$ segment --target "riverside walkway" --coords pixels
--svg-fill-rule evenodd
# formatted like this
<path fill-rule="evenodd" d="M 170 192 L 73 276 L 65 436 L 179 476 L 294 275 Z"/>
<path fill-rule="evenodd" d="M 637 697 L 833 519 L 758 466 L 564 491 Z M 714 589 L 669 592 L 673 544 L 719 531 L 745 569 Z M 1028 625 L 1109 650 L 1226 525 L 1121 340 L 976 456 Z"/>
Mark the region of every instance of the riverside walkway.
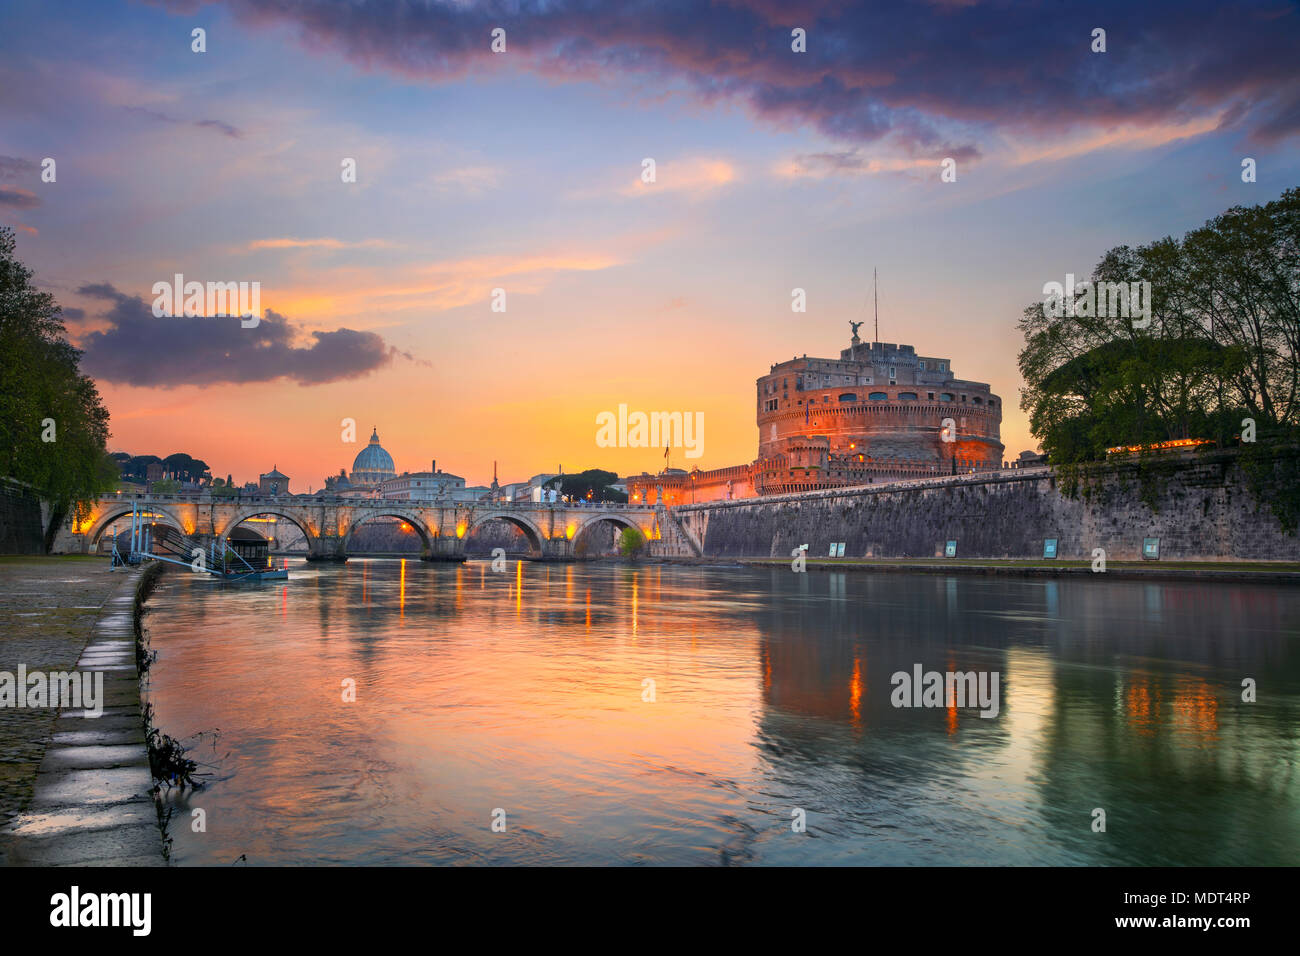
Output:
<path fill-rule="evenodd" d="M 16 674 L 20 664 L 28 673 L 103 672 L 102 717 L 87 717 L 85 709 L 0 706 L 0 865 L 163 865 L 162 840 L 151 792 L 152 783 L 141 717 L 140 690 L 134 651 L 133 606 L 139 571 L 111 570 L 103 558 L 67 557 L 0 557 L 0 671 Z"/>

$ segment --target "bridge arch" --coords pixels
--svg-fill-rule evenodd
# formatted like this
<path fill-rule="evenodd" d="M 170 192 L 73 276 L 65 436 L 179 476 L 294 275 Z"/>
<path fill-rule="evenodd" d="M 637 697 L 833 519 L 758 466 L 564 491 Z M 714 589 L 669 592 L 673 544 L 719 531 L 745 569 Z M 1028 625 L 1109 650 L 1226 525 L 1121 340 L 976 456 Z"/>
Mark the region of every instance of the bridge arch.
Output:
<path fill-rule="evenodd" d="M 638 531 L 647 538 L 649 537 L 645 529 L 633 519 L 618 513 L 598 513 L 586 519 L 578 525 L 572 537 L 572 541 L 575 555 L 580 552 L 580 543 L 585 544 L 597 527 L 603 524 L 613 525 L 617 529 L 623 529 L 630 528 Z"/>
<path fill-rule="evenodd" d="M 300 513 L 295 513 L 295 509 L 269 505 L 255 505 L 239 510 L 219 531 L 218 538 L 223 548 L 225 547 L 229 534 L 246 520 L 263 515 L 272 515 L 286 520 L 295 525 L 303 534 L 307 542 L 309 553 L 315 552 L 319 536 L 318 530 L 313 527 L 310 519 Z"/>
<path fill-rule="evenodd" d="M 129 502 L 114 503 L 104 514 L 95 521 L 86 533 L 87 551 L 95 551 L 104 532 L 116 522 L 125 518 L 129 519 L 133 510 Z M 157 505 L 151 505 L 142 512 L 146 518 L 154 522 L 165 524 L 183 535 L 187 533 L 181 520 L 164 508 Z"/>
<path fill-rule="evenodd" d="M 380 508 L 357 514 L 348 527 L 342 542 L 342 552 L 346 556 L 353 534 L 357 528 L 373 519 L 384 517 L 396 518 L 411 526 L 421 538 L 423 554 L 427 555 L 431 553 L 433 533 L 425 523 L 423 517 L 415 510 L 396 508 Z"/>
<path fill-rule="evenodd" d="M 493 510 L 472 518 L 460 536 L 463 542 L 475 531 L 491 521 L 503 520 L 521 530 L 528 541 L 529 546 L 538 558 L 546 554 L 546 538 L 539 527 L 528 518 L 521 514 L 505 510 Z"/>

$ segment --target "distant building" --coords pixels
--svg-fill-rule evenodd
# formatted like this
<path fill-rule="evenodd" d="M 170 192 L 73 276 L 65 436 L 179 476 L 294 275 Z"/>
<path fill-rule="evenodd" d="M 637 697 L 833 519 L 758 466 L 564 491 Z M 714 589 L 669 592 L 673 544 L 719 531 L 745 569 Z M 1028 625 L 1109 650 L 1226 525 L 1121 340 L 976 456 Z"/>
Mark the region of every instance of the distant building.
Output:
<path fill-rule="evenodd" d="M 384 481 L 396 477 L 395 465 L 392 457 L 381 445 L 376 429 L 372 429 L 372 435 L 367 446 L 360 451 L 354 460 L 349 480 L 354 487 L 364 486 L 372 490 L 378 490 Z"/>
<path fill-rule="evenodd" d="M 478 502 L 491 498 L 492 490 L 485 486 L 466 486 L 466 478 L 436 468 L 436 459 L 431 462 L 431 470 L 413 473 L 407 472 L 385 480 L 379 487 L 379 496 L 385 499 L 428 502 L 440 501 L 457 503 Z"/>
<path fill-rule="evenodd" d="M 436 469 L 436 459 L 431 462 L 431 470 L 413 473 L 407 472 L 388 479 L 382 483 L 380 491 L 381 497 L 388 499 L 414 501 L 430 501 L 438 499 L 464 500 L 463 495 L 466 485 L 463 477 Z"/>
<path fill-rule="evenodd" d="M 553 488 L 546 488 L 547 483 L 562 475 L 558 473 L 541 473 L 533 476 L 516 491 L 516 501 L 537 502 L 558 500 L 558 491 Z"/>
<path fill-rule="evenodd" d="M 372 428 L 372 434 L 368 443 L 355 457 L 350 475 L 341 467 L 337 475 L 326 476 L 322 492 L 327 495 L 352 498 L 377 497 L 381 496 L 383 483 L 396 477 L 396 470 L 393 458 L 381 445 L 376 428 Z"/>
<path fill-rule="evenodd" d="M 529 484 L 528 482 L 514 482 L 500 486 L 500 499 L 504 501 L 511 502 L 523 500 L 528 500 L 527 491 Z"/>
<path fill-rule="evenodd" d="M 344 469 L 340 468 L 338 476 L 326 476 L 324 483 L 324 494 L 335 496 L 349 497 L 353 496 L 354 487 L 351 483 Z"/>
<path fill-rule="evenodd" d="M 1010 467 L 1014 469 L 1018 469 L 1044 466 L 1047 462 L 1047 455 L 1045 454 L 1027 450 L 1020 453 L 1017 460 L 1011 462 Z"/>
<path fill-rule="evenodd" d="M 289 489 L 290 478 L 279 471 L 274 465 L 272 471 L 259 475 L 257 490 L 260 495 L 287 495 L 291 493 Z"/>

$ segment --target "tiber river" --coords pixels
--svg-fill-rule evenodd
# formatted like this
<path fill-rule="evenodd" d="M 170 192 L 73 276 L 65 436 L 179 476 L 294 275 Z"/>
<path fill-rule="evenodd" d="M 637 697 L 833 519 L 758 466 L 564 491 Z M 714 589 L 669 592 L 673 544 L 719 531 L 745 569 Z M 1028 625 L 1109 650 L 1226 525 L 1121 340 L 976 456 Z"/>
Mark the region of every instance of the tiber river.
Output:
<path fill-rule="evenodd" d="M 192 755 L 209 767 L 206 788 L 175 801 L 173 861 L 190 864 L 478 864 L 1296 864 L 1300 857 L 1300 588 L 1084 579 L 1060 580 L 592 564 L 431 565 L 415 561 L 354 559 L 345 566 L 293 565 L 288 583 L 223 587 L 198 575 L 170 574 L 151 600 L 152 696 L 160 728 L 182 740 L 202 731 Z M 982 717 L 977 707 L 894 708 L 892 674 L 922 670 L 998 673 L 997 717 Z M 1245 677 L 1256 681 L 1256 702 L 1242 701 Z M 193 808 L 204 810 L 206 831 L 194 832 Z M 344 702 L 344 681 L 355 681 L 355 702 Z"/>

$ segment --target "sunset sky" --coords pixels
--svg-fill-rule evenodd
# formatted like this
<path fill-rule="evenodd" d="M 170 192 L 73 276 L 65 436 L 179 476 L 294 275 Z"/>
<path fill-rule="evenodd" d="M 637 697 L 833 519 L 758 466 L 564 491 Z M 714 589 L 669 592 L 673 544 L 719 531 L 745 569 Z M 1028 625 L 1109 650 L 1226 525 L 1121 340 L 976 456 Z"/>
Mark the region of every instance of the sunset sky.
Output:
<path fill-rule="evenodd" d="M 1265 203 L 1300 181 L 1299 12 L 1293 3 L 1093 3 L 1074 13 L 1058 4 L 755 2 L 338 3 L 255 0 L 136 3 L 8 0 L 0 7 L 0 223 L 17 229 L 19 255 L 56 299 L 113 416 L 110 450 L 162 455 L 183 451 L 244 482 L 277 465 L 299 492 L 348 467 L 374 426 L 402 471 L 438 466 L 486 484 L 498 459 L 503 483 L 554 469 L 658 470 L 663 449 L 598 449 L 595 416 L 619 408 L 705 413 L 704 456 L 688 463 L 710 468 L 750 462 L 757 452 L 754 382 L 773 363 L 802 354 L 837 358 L 856 319 L 871 338 L 871 272 L 880 270 L 880 338 L 950 359 L 958 376 L 988 382 L 1004 400 L 1007 458 L 1035 445 L 1019 407 L 1017 320 L 1047 282 L 1090 272 L 1106 248 L 1183 233 L 1232 205 Z M 232 319 L 153 317 L 151 286 L 178 273 L 197 281 L 259 281 L 267 319 L 251 330 Z M 341 442 L 341 419 L 356 419 L 358 445 Z M 1258 182 L 1241 182 L 1242 158 L 1257 160 Z M 807 30 L 807 54 L 791 51 L 792 28 Z M 791 313 L 793 288 L 806 289 L 808 312 Z M 943 158 L 956 159 L 957 182 L 940 182 Z M 506 289 L 507 312 L 491 312 L 491 290 Z M 1106 53 L 1091 52 L 1093 28 L 1106 29 Z M 640 182 L 643 158 L 655 159 L 656 183 Z M 193 28 L 206 30 L 206 53 L 191 52 Z M 491 52 L 493 28 L 506 29 L 506 52 Z M 356 159 L 357 183 L 342 182 L 343 159 Z M 56 159 L 57 181 L 41 182 L 44 158 Z"/>

